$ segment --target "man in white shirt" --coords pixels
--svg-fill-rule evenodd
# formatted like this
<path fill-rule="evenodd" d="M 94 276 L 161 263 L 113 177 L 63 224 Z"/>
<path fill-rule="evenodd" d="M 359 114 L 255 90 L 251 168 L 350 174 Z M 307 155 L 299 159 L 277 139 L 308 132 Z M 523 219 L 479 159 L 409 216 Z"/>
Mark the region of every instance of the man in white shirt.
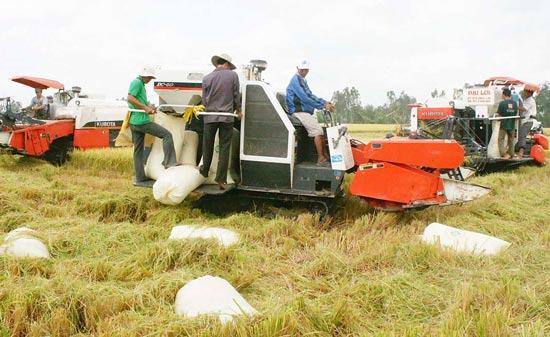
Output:
<path fill-rule="evenodd" d="M 519 126 L 517 149 L 518 147 L 518 157 L 522 158 L 524 154 L 526 140 L 527 136 L 533 125 L 533 119 L 536 119 L 537 111 L 536 102 L 533 96 L 533 91 L 525 89 L 522 91 L 523 101 L 523 105 L 519 107 L 519 111 L 522 118 L 520 128 Z"/>
<path fill-rule="evenodd" d="M 47 119 L 49 118 L 48 111 L 48 102 L 46 97 L 42 95 L 42 89 L 38 88 L 35 89 L 36 96 L 32 98 L 30 106 L 32 117 L 39 119 Z"/>

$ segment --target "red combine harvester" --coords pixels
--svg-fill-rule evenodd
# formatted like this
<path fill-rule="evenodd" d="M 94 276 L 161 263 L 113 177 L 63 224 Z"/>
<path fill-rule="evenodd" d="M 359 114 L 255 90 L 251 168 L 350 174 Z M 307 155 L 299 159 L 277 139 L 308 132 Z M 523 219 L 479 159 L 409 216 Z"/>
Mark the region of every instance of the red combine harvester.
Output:
<path fill-rule="evenodd" d="M 126 102 L 122 101 L 110 101 L 93 99 L 80 95 L 80 87 L 75 87 L 65 92 L 63 84 L 57 81 L 36 77 L 22 76 L 12 78 L 13 81 L 35 88 L 46 89 L 51 88 L 59 90 L 54 96 L 54 102 L 48 105 L 49 120 L 41 120 L 30 117 L 23 111 L 17 111 L 9 98 L 2 99 L 5 103 L 0 114 L 0 146 L 15 154 L 42 158 L 55 165 L 60 165 L 68 159 L 73 148 L 83 149 L 100 148 L 114 146 L 114 141 L 122 124 L 123 119 L 127 111 Z"/>
<path fill-rule="evenodd" d="M 411 105 L 411 123 L 409 130 L 412 138 L 429 139 L 454 139 L 464 147 L 466 159 L 465 165 L 474 169 L 479 173 L 488 173 L 510 169 L 529 164 L 537 164 L 541 165 L 545 163 L 545 152 L 548 148 L 548 140 L 543 134 L 541 122 L 535 121 L 526 144 L 525 154 L 523 158 L 504 159 L 500 157 L 498 146 L 498 138 L 501 122 L 504 118 L 496 115 L 498 104 L 501 100 L 502 89 L 506 87 L 513 88 L 519 93 L 523 88 L 537 92 L 541 90 L 539 86 L 509 77 L 490 77 L 481 85 L 477 85 L 464 89 L 458 97 L 445 106 L 424 106 L 420 104 Z M 516 123 L 515 143 L 517 143 L 520 116 L 506 118 L 515 119 Z"/>

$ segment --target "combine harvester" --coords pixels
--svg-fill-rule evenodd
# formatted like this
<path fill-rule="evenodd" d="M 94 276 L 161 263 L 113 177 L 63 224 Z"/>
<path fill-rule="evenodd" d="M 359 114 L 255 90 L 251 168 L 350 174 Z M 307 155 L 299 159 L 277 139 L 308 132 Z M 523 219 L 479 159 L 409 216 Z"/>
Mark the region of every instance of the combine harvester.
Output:
<path fill-rule="evenodd" d="M 435 106 L 411 105 L 411 123 L 409 129 L 411 138 L 430 139 L 454 139 L 465 148 L 466 165 L 479 173 L 488 173 L 516 168 L 523 165 L 534 164 L 543 165 L 545 161 L 545 152 L 548 148 L 548 140 L 544 135 L 541 123 L 536 121 L 531 130 L 523 158 L 504 159 L 500 157 L 498 146 L 498 139 L 501 121 L 506 118 L 496 116 L 496 111 L 501 100 L 502 91 L 503 87 L 513 87 L 519 92 L 525 88 L 536 92 L 540 91 L 540 86 L 508 77 L 492 77 L 484 81 L 483 85 L 478 85 L 465 89 L 462 98 L 454 100 L 443 106 Z M 516 119 L 516 126 L 515 143 L 517 143 L 520 116 L 515 117 L 505 117 Z"/>
<path fill-rule="evenodd" d="M 120 129 L 127 110 L 127 103 L 123 101 L 91 99 L 80 95 L 80 87 L 74 87 L 66 92 L 62 83 L 52 80 L 26 76 L 12 78 L 13 81 L 35 88 L 46 89 L 51 88 L 60 90 L 54 96 L 54 103 L 49 105 L 50 120 L 41 120 L 29 117 L 23 112 L 15 112 L 9 98 L 4 99 L 5 103 L 3 109 L 0 113 L 0 148 L 5 148 L 15 154 L 42 158 L 55 165 L 60 165 L 68 159 L 73 148 L 83 149 L 102 148 L 114 146 L 114 141 Z"/>
<path fill-rule="evenodd" d="M 230 189 L 220 190 L 217 185 L 202 184 L 194 191 L 203 194 L 198 202 L 199 206 L 220 205 L 225 207 L 235 201 L 269 200 L 306 203 L 310 209 L 316 208 L 327 214 L 343 194 L 343 184 L 346 173 L 355 173 L 350 188 L 350 193 L 362 198 L 376 209 L 395 211 L 471 201 L 488 193 L 488 188 L 461 182 L 458 174 L 450 174 L 457 179 L 444 179 L 442 173 L 455 172 L 463 164 L 465 150 L 455 140 L 427 140 L 395 139 L 375 140 L 365 143 L 350 138 L 346 126 L 335 123 L 329 112 L 325 111 L 325 144 L 330 154 L 331 166 L 316 166 L 316 154 L 313 142 L 299 121 L 286 113 L 284 95 L 276 94 L 268 84 L 261 80 L 261 73 L 266 67 L 265 61 L 251 61 L 252 65 L 244 66 L 241 83 L 243 120 L 235 125 L 241 129 L 236 131 L 237 139 L 229 176 L 235 182 Z M 185 109 L 200 103 L 202 74 L 177 71 L 161 71 L 153 85 L 160 98 L 159 107 L 155 120 L 163 119 L 166 128 L 166 119 L 172 118 L 174 123 L 181 123 L 181 116 Z M 198 164 L 195 158 L 199 142 L 174 139 L 185 147 L 194 147 L 181 152 L 190 154 L 179 162 Z M 185 137 L 198 138 L 192 131 L 185 131 Z M 156 149 L 154 144 L 152 153 L 161 150 L 160 142 Z M 219 114 L 216 112 L 202 112 L 201 114 Z M 150 155 L 146 168 L 152 164 Z M 155 156 L 159 164 L 162 157 Z"/>

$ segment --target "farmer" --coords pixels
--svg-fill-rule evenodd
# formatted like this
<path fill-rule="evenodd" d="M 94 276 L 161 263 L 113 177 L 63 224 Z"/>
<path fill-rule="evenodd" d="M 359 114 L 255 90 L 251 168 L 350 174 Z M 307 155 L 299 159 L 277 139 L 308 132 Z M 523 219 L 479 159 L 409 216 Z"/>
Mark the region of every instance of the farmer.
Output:
<path fill-rule="evenodd" d="M 40 88 L 36 88 L 35 90 L 36 96 L 32 98 L 30 105 L 31 113 L 32 111 L 31 117 L 33 117 L 39 119 L 47 119 L 49 118 L 48 109 L 48 102 L 46 97 L 42 95 L 42 89 Z"/>
<path fill-rule="evenodd" d="M 241 101 L 239 80 L 237 73 L 233 71 L 236 67 L 232 62 L 232 58 L 226 54 L 221 54 L 212 56 L 211 61 L 215 68 L 214 71 L 204 77 L 202 84 L 202 102 L 205 107 L 206 112 L 212 112 L 233 113 L 235 110 L 237 115 L 241 116 Z M 213 157 L 215 137 L 219 129 L 219 157 L 215 180 L 221 189 L 225 189 L 230 156 L 230 149 L 233 132 L 234 117 L 217 115 L 204 115 L 204 130 L 202 147 L 203 159 L 203 164 L 200 168 L 200 172 L 204 177 L 208 177 L 209 172 Z"/>
<path fill-rule="evenodd" d="M 146 159 L 144 155 L 144 140 L 146 133 L 162 139 L 163 145 L 164 159 L 162 163 L 165 168 L 177 166 L 175 149 L 171 133 L 161 126 L 152 121 L 150 115 L 156 113 L 156 110 L 151 106 L 147 99 L 145 85 L 155 78 L 154 69 L 145 65 L 142 69 L 138 77 L 131 82 L 128 92 L 127 100 L 129 109 L 138 109 L 144 111 L 132 111 L 130 117 L 129 121 L 134 147 L 134 152 L 133 156 L 134 162 L 135 179 L 134 186 L 149 186 L 152 182 L 145 176 L 144 167 Z"/>
<path fill-rule="evenodd" d="M 309 71 L 310 67 L 309 62 L 304 60 L 297 65 L 297 72 L 292 78 L 287 88 L 286 102 L 288 107 L 288 113 L 296 117 L 302 124 L 308 133 L 308 137 L 313 137 L 318 157 L 317 164 L 323 164 L 328 163 L 328 157 L 324 149 L 323 132 L 322 128 L 314 115 L 314 109 L 326 109 L 330 111 L 334 111 L 334 105 L 330 102 L 315 96 L 311 91 L 305 79 Z"/>
<path fill-rule="evenodd" d="M 533 119 L 536 119 L 537 111 L 536 103 L 533 94 L 534 94 L 533 89 L 527 88 L 522 91 L 523 101 L 523 105 L 519 107 L 522 119 L 518 134 L 518 157 L 522 158 L 524 154 L 526 140 L 527 136 L 533 125 Z"/>
<path fill-rule="evenodd" d="M 505 119 L 501 121 L 500 131 L 498 139 L 499 147 L 500 154 L 503 159 L 509 159 L 514 156 L 514 146 L 515 124 L 515 119 Z M 518 104 L 511 98 L 512 94 L 510 89 L 504 88 L 502 95 L 503 101 L 500 102 L 498 107 L 497 112 L 501 117 L 506 117 L 517 116 L 518 112 Z M 508 138 L 507 147 L 505 147 L 504 140 L 507 135 Z"/>

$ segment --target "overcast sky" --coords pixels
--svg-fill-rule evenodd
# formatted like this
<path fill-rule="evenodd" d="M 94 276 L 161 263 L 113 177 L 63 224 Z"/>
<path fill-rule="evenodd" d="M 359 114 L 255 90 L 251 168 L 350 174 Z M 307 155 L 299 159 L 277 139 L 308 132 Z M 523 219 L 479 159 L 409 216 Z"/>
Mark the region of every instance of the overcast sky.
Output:
<path fill-rule="evenodd" d="M 251 59 L 266 59 L 269 65 L 264 77 L 278 89 L 285 89 L 299 59 L 308 59 L 312 66 L 308 79 L 313 92 L 329 100 L 334 91 L 353 85 L 360 91 L 363 104 L 384 104 L 387 90 L 404 91 L 423 102 L 433 89 L 459 87 L 466 83 L 478 83 L 488 76 L 506 75 L 537 83 L 550 79 L 550 1 L 481 1 L 465 0 L 448 2 L 432 0 L 402 1 L 393 0 L 289 1 L 234 0 L 230 1 L 187 0 L 171 1 L 11 1 L 0 1 L 0 97 L 14 96 L 27 104 L 33 94 L 32 90 L 8 79 L 17 75 L 30 75 L 60 80 L 68 88 L 78 84 L 85 92 L 117 97 L 125 96 L 130 82 L 143 64 L 184 69 L 209 68 L 210 56 L 223 51 L 232 56 L 236 64 L 245 64 Z"/>

